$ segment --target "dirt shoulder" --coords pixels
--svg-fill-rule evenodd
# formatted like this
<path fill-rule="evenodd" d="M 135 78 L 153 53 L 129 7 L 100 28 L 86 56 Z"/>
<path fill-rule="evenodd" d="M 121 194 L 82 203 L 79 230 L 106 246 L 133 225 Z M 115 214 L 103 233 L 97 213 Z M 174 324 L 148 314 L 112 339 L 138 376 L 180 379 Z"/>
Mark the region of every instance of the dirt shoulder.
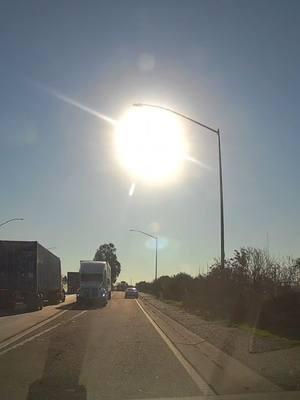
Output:
<path fill-rule="evenodd" d="M 228 326 L 225 322 L 207 321 L 196 315 L 187 312 L 177 305 L 170 304 L 159 300 L 152 296 L 147 294 L 141 294 L 142 299 L 184 326 L 189 330 L 246 365 L 276 384 L 287 390 L 300 390 L 300 345 L 286 339 L 277 337 L 273 335 L 268 336 L 264 336 L 259 333 L 255 334 L 252 329 Z"/>

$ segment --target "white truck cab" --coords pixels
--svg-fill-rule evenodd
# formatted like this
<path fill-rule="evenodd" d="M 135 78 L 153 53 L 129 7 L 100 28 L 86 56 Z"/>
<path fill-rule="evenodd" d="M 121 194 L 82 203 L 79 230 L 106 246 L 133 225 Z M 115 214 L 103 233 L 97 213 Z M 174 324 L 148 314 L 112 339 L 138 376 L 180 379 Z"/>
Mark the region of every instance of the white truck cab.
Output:
<path fill-rule="evenodd" d="M 106 305 L 108 300 L 111 298 L 111 269 L 109 263 L 103 261 L 99 261 L 81 260 L 80 263 L 80 288 L 77 294 L 77 302 L 82 305 L 97 304 Z"/>

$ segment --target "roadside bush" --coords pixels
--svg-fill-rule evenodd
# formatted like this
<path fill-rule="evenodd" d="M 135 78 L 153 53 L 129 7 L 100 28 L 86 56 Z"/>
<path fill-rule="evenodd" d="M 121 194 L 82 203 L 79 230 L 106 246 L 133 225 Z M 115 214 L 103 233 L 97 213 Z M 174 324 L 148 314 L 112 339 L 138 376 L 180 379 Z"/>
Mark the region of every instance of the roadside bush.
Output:
<path fill-rule="evenodd" d="M 137 287 L 138 291 L 146 293 L 152 293 L 152 284 L 148 282 L 144 281 L 143 281 L 136 283 L 136 289 Z"/>
<path fill-rule="evenodd" d="M 257 326 L 262 329 L 267 329 L 278 335 L 285 336 L 295 339 L 300 339 L 300 293 L 289 289 L 281 293 L 275 298 L 269 299 L 263 303 Z"/>
<path fill-rule="evenodd" d="M 270 330 L 275 333 L 300 338 L 300 293 L 295 293 L 295 288 L 299 285 L 300 271 L 300 259 L 294 260 L 290 258 L 279 260 L 273 258 L 264 250 L 249 247 L 234 251 L 233 257 L 227 260 L 223 270 L 217 260 L 212 266 L 207 275 L 200 275 L 194 278 L 185 273 L 180 273 L 171 277 L 163 276 L 151 283 L 141 282 L 137 285 L 139 290 L 154 294 L 157 298 L 169 300 L 181 301 L 186 310 L 199 314 L 204 318 L 215 319 L 224 319 L 232 323 L 241 323 L 245 322 L 253 326 Z"/>

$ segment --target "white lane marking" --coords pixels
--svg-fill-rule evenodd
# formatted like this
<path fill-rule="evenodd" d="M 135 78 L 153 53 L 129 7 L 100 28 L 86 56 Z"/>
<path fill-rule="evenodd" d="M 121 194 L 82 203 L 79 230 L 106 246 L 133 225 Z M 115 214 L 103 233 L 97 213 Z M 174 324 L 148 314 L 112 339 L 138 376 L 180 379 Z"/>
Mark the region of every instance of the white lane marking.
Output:
<path fill-rule="evenodd" d="M 5 354 L 12 350 L 22 346 L 28 342 L 29 342 L 42 335 L 56 328 L 62 324 L 60 323 L 57 324 L 35 335 L 31 336 L 31 337 L 24 340 L 23 341 L 0 352 L 0 356 Z"/>
<path fill-rule="evenodd" d="M 58 326 L 62 325 L 62 322 L 60 322 L 32 336 L 26 339 L 21 342 L 14 345 L 0 352 L 0 356 L 5 354 L 12 350 L 22 346 L 27 343 L 48 332 L 52 330 L 57 328 Z M 83 310 L 85 311 L 82 311 L 66 321 L 64 321 L 64 323 L 75 319 L 83 314 L 87 312 L 87 310 Z M 61 313 L 59 314 L 62 315 L 65 311 Z M 49 322 L 49 320 L 46 321 Z M 4 346 L 0 347 L 3 348 L 3 347 Z M 15 341 L 18 339 L 14 340 Z"/>
<path fill-rule="evenodd" d="M 217 394 L 213 390 L 207 383 L 198 373 L 192 365 L 185 359 L 181 353 L 162 330 L 156 323 L 149 315 L 142 306 L 139 301 L 136 300 L 137 304 L 158 333 L 165 342 L 181 364 L 183 366 L 194 382 L 198 387 L 202 393 L 204 395 L 208 396 Z"/>
<path fill-rule="evenodd" d="M 82 311 L 78 314 L 77 314 L 71 318 L 69 319 L 72 320 L 73 320 L 77 318 L 83 314 L 87 312 L 87 310 L 83 310 L 85 311 Z"/>
<path fill-rule="evenodd" d="M 30 333 L 31 333 L 36 330 L 48 323 L 52 321 L 60 316 L 61 316 L 66 312 L 70 310 L 64 310 L 60 312 L 59 312 L 53 316 L 41 322 L 36 324 L 30 328 L 23 331 L 19 334 L 17 334 L 9 339 L 3 341 L 0 345 L 0 349 L 4 348 L 25 336 Z"/>

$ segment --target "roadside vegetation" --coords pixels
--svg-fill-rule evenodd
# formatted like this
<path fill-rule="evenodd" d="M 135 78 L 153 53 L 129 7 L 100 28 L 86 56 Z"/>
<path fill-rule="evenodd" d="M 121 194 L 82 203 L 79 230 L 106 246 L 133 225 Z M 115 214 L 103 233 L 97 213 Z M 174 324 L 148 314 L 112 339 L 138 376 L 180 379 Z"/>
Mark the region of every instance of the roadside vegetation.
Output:
<path fill-rule="evenodd" d="M 183 307 L 188 311 L 198 314 L 207 319 L 220 320 L 225 320 L 232 324 L 246 324 L 250 327 L 270 332 L 276 335 L 296 340 L 300 338 L 300 259 L 285 258 L 280 260 L 270 256 L 266 250 L 248 247 L 235 250 L 232 257 L 226 260 L 225 268 L 222 269 L 219 262 L 215 262 L 210 268 L 208 273 L 204 275 L 199 275 L 195 278 L 185 273 L 180 273 L 173 276 L 163 276 L 152 282 L 140 282 L 136 285 L 139 291 L 152 294 L 163 300 L 181 302 Z"/>
<path fill-rule="evenodd" d="M 121 271 L 121 265 L 118 259 L 117 254 L 117 250 L 114 244 L 112 243 L 106 243 L 101 245 L 100 245 L 98 249 L 97 249 L 94 257 L 94 261 L 106 261 L 110 264 L 111 270 L 111 276 L 112 284 L 114 284 Z"/>

